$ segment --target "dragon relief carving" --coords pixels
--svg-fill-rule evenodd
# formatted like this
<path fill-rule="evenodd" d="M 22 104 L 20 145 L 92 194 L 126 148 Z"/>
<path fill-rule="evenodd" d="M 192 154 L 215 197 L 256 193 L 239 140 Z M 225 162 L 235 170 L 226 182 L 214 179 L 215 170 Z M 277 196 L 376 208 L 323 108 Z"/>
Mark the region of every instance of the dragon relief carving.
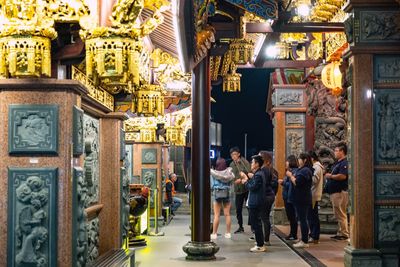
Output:
<path fill-rule="evenodd" d="M 371 11 L 361 12 L 362 25 L 361 25 L 364 38 L 367 41 L 393 40 L 400 40 L 400 12 L 376 12 L 378 11 L 369 12 Z"/>

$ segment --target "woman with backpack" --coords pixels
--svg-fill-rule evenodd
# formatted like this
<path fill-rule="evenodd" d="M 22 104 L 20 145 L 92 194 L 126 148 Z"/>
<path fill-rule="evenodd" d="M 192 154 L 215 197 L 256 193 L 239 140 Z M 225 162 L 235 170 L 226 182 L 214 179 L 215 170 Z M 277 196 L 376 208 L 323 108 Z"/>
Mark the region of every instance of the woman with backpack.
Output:
<path fill-rule="evenodd" d="M 221 209 L 223 209 L 226 222 L 226 229 L 225 238 L 231 238 L 231 232 L 230 234 L 231 227 L 231 223 L 230 210 L 231 206 L 230 199 L 230 190 L 231 184 L 235 177 L 230 167 L 227 168 L 226 161 L 222 158 L 218 158 L 216 162 L 216 166 L 215 170 L 211 169 L 211 187 L 213 194 L 214 200 L 213 204 L 214 214 L 213 227 L 213 231 L 211 235 L 211 239 L 213 240 L 217 239 L 217 232 L 218 228 Z"/>

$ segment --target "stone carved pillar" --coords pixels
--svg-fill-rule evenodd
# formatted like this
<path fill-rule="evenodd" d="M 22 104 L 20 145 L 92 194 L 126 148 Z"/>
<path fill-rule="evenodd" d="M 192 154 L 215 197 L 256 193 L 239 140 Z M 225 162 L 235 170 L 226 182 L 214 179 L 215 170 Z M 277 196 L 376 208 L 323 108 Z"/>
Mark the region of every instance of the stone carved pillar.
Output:
<path fill-rule="evenodd" d="M 73 204 L 71 200 L 73 188 L 71 177 L 75 161 L 73 161 L 73 112 L 74 106 L 80 106 L 80 98 L 88 92 L 80 83 L 69 80 L 41 79 L 5 79 L 0 81 L 0 139 L 3 144 L 0 148 L 0 184 L 0 247 L 3 257 L 0 257 L 0 266 L 20 266 L 24 265 L 39 266 L 72 266 L 73 228 Z M 20 246 L 17 242 L 24 241 Z M 25 223 L 31 226 L 26 228 Z"/>
<path fill-rule="evenodd" d="M 315 117 L 315 138 L 313 148 L 316 152 L 325 168 L 329 172 L 335 160 L 334 155 L 334 149 L 337 143 L 342 141 L 346 141 L 347 126 L 345 110 L 346 112 L 346 101 L 343 96 L 336 97 L 331 94 L 329 89 L 324 86 L 321 80 L 313 80 L 308 82 L 306 91 L 308 96 L 308 108 L 307 113 Z M 337 233 L 337 222 L 333 214 L 332 205 L 328 194 L 323 194 L 322 200 L 320 202 L 320 209 L 319 213 L 321 222 L 321 232 L 326 233 Z"/>
<path fill-rule="evenodd" d="M 306 150 L 306 126 L 307 122 L 306 117 L 306 102 L 305 85 L 273 85 L 269 90 L 273 90 L 271 97 L 273 107 L 272 111 L 274 114 L 274 164 L 279 174 L 279 178 L 283 178 L 285 174 L 285 164 L 287 156 L 293 154 L 297 155 Z M 276 198 L 274 216 L 274 224 L 281 224 L 287 221 L 284 211 L 284 203 L 282 197 L 282 189 L 280 186 Z"/>
<path fill-rule="evenodd" d="M 399 266 L 400 244 L 399 226 L 400 222 L 400 195 L 397 189 L 400 172 L 400 161 L 398 135 L 400 95 L 400 12 L 398 4 L 394 1 L 352 1 L 346 7 L 346 11 L 352 15 L 346 22 L 346 34 L 351 47 L 345 56 L 349 59 L 352 84 L 348 89 L 349 103 L 349 139 L 350 151 L 349 155 L 350 163 L 351 221 L 350 225 L 351 239 L 350 245 L 345 250 L 345 266 Z"/>

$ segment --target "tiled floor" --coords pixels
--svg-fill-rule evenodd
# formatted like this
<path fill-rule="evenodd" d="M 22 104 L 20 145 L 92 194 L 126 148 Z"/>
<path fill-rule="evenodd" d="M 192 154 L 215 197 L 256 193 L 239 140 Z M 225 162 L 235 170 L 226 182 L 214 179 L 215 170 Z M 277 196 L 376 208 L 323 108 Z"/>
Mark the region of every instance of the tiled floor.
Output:
<path fill-rule="evenodd" d="M 201 262 L 185 261 L 186 254 L 183 252 L 182 247 L 186 242 L 190 240 L 189 229 L 190 216 L 178 215 L 171 222 L 168 226 L 163 229 L 165 236 L 157 237 L 147 237 L 148 243 L 147 247 L 141 249 L 137 249 L 135 254 L 137 267 L 150 267 L 154 266 L 167 267 L 174 267 L 189 266 L 193 267 L 200 266 L 230 266 L 234 267 L 261 266 L 274 266 L 278 267 L 297 266 L 295 267 L 310 266 L 306 262 L 277 237 L 273 234 L 271 238 L 272 247 L 268 247 L 268 252 L 264 253 L 250 253 L 248 249 L 255 245 L 253 242 L 248 240 L 250 230 L 246 227 L 244 234 L 232 234 L 232 239 L 225 239 L 221 234 L 216 241 L 221 250 L 217 253 L 217 260 L 212 262 Z M 225 229 L 223 218 L 220 225 L 219 234 L 224 233 Z M 236 229 L 237 225 L 233 225 L 232 230 Z"/>
<path fill-rule="evenodd" d="M 306 249 L 299 249 L 300 254 L 303 251 L 307 252 L 313 256 L 310 258 L 314 258 L 321 262 L 319 266 L 338 267 L 343 267 L 344 265 L 343 261 L 344 255 L 344 248 L 347 244 L 347 241 L 337 241 L 330 239 L 330 235 L 321 234 L 320 239 L 320 244 L 310 244 L 310 247 Z M 276 226 L 280 232 L 281 231 L 286 236 L 289 232 L 289 226 Z M 300 228 L 298 232 L 300 234 Z"/>

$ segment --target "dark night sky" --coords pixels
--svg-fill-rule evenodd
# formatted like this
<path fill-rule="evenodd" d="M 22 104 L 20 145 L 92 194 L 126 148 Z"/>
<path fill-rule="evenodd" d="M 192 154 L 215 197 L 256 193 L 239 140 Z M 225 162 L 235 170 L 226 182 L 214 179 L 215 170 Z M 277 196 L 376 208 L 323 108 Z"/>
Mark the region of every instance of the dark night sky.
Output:
<path fill-rule="evenodd" d="M 212 121 L 218 122 L 222 124 L 222 157 L 229 158 L 229 149 L 234 146 L 239 146 L 241 153 L 244 157 L 244 134 L 247 133 L 247 157 L 257 153 L 261 150 L 272 150 L 273 144 L 273 136 L 272 123 L 267 113 L 265 112 L 269 81 L 270 69 L 239 69 L 238 72 L 242 74 L 241 83 L 241 93 L 222 93 L 222 84 L 218 86 L 213 86 L 211 94 L 217 103 L 212 103 L 211 107 Z"/>

